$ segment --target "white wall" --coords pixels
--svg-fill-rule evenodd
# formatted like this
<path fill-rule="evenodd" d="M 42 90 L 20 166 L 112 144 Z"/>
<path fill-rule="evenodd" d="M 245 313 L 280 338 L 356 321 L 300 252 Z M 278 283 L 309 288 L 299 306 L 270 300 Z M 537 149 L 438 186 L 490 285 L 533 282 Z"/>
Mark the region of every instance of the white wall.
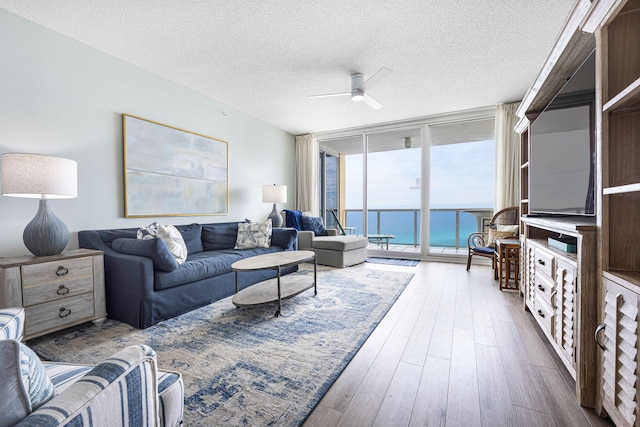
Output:
<path fill-rule="evenodd" d="M 50 206 L 69 228 L 71 234 L 69 248 L 77 248 L 77 230 L 144 226 L 156 219 L 162 223 L 220 222 L 241 220 L 246 217 L 257 220 L 266 219 L 272 207 L 261 202 L 261 185 L 266 184 L 287 184 L 289 193 L 287 207 L 293 207 L 294 187 L 294 137 L 286 132 L 199 94 L 8 13 L 0 9 L 0 153 L 19 152 L 46 154 L 69 158 L 78 161 L 78 199 L 52 200 Z M 125 218 L 123 202 L 122 112 L 227 141 L 229 145 L 230 206 L 228 215 L 199 217 Z M 38 200 L 1 196 L 0 201 L 0 256 L 22 255 L 28 253 L 22 242 L 22 230 L 37 212 Z"/>

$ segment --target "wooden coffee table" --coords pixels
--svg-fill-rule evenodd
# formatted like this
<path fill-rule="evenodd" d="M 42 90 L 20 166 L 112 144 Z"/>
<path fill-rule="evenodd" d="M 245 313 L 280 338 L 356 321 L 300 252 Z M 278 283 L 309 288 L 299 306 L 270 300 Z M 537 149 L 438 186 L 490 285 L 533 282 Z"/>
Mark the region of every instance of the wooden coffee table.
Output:
<path fill-rule="evenodd" d="M 269 303 L 278 302 L 278 307 L 274 317 L 279 317 L 281 310 L 281 303 L 283 299 L 287 299 L 313 287 L 315 296 L 317 293 L 317 265 L 315 252 L 310 251 L 286 251 L 249 257 L 235 262 L 230 266 L 236 275 L 236 293 L 232 299 L 233 304 L 238 307 L 259 305 Z M 277 277 L 257 283 L 239 291 L 238 286 L 238 273 L 266 269 L 272 269 L 277 271 Z M 281 277 L 282 269 L 313 260 L 314 270 L 313 278 L 306 275 L 293 273 Z"/>

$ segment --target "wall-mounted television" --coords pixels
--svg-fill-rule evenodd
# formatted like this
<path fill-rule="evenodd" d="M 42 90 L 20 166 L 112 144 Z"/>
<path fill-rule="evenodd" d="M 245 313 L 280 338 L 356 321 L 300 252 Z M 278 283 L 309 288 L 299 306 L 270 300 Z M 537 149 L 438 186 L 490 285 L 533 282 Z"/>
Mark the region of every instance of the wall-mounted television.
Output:
<path fill-rule="evenodd" d="M 529 133 L 529 210 L 530 214 L 578 215 L 595 216 L 595 136 L 594 132 L 595 78 L 595 62 L 593 53 L 571 77 L 555 98 L 531 123 Z"/>

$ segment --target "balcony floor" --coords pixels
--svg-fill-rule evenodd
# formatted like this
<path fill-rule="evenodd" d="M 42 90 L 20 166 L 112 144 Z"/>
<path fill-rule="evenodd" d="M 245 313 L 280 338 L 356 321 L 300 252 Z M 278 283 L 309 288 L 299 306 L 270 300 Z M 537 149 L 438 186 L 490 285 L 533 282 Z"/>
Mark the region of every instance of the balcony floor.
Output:
<path fill-rule="evenodd" d="M 420 253 L 421 249 L 420 246 L 390 244 L 387 252 L 386 246 L 387 245 L 372 244 L 368 244 L 368 250 L 373 251 L 371 250 L 386 252 L 400 253 L 416 255 Z M 466 247 L 455 248 L 451 247 L 441 247 L 431 246 L 429 249 L 429 255 L 450 255 L 467 256 L 468 252 Z"/>

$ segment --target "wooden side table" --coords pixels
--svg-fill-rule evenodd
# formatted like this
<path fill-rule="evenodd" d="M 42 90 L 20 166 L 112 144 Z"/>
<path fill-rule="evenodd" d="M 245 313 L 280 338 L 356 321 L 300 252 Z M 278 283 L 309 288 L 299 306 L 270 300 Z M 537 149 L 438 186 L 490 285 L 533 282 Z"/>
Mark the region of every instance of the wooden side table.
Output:
<path fill-rule="evenodd" d="M 519 269 L 520 241 L 516 239 L 495 239 L 495 256 L 496 260 L 495 264 L 499 281 L 500 290 L 506 289 L 511 290 L 519 290 Z M 510 284 L 512 270 L 511 267 L 513 263 L 513 283 Z"/>
<path fill-rule="evenodd" d="M 89 321 L 99 324 L 104 321 L 107 315 L 106 310 L 103 252 L 89 249 L 67 250 L 58 255 L 38 257 L 28 256 L 0 258 L 0 308 L 9 307 L 25 307 L 25 340 Z"/>

